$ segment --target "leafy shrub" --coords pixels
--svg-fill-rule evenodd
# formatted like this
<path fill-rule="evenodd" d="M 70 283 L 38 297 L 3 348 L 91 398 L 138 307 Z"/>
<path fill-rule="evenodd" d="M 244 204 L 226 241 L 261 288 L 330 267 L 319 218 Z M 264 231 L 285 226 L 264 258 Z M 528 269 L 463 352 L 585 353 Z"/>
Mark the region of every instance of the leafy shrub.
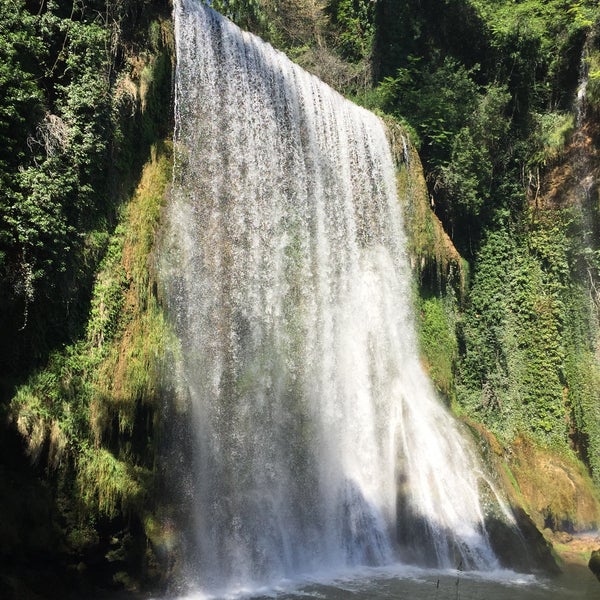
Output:
<path fill-rule="evenodd" d="M 530 168 L 546 167 L 556 162 L 562 155 L 563 150 L 566 144 L 574 130 L 575 124 L 574 116 L 570 113 L 566 112 L 550 112 L 548 113 L 536 113 L 532 115 L 531 149 L 532 154 L 529 164 Z"/>
<path fill-rule="evenodd" d="M 331 0 L 328 4 L 327 9 L 337 33 L 335 44 L 345 59 L 356 62 L 371 56 L 373 48 L 375 29 L 375 3 L 368 0 Z"/>
<path fill-rule="evenodd" d="M 587 101 L 589 106 L 596 112 L 600 112 L 600 49 L 596 49 L 591 52 L 588 60 L 589 78 L 587 86 Z"/>

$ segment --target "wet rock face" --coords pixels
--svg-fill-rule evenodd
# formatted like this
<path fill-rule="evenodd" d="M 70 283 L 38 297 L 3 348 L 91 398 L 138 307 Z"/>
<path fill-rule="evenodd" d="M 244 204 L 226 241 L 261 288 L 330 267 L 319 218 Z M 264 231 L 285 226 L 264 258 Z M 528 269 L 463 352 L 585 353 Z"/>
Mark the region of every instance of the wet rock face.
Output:
<path fill-rule="evenodd" d="M 600 549 L 599 549 L 592 552 L 588 565 L 589 569 L 594 573 L 600 582 Z"/>
<path fill-rule="evenodd" d="M 512 510 L 517 526 L 511 526 L 502 519 L 490 517 L 486 521 L 486 527 L 493 549 L 501 564 L 504 568 L 513 569 L 518 572 L 558 574 L 560 570 L 552 552 L 552 547 L 537 528 L 531 518 L 522 508 L 513 506 Z"/>

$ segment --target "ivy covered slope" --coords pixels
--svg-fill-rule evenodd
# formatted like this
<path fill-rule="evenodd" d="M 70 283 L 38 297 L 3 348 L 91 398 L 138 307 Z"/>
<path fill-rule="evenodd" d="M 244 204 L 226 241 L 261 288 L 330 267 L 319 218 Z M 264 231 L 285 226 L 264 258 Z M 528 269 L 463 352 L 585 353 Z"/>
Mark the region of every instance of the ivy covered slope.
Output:
<path fill-rule="evenodd" d="M 537 525 L 555 542 L 565 539 L 559 534 L 598 526 L 600 403 L 598 381 L 598 185 L 599 57 L 598 10 L 596 3 L 474 2 L 424 4 L 423 12 L 382 4 L 387 20 L 403 12 L 408 43 L 386 32 L 379 40 L 381 81 L 371 97 L 382 106 L 409 121 L 417 135 L 434 208 L 461 254 L 468 259 L 472 276 L 463 300 L 453 306 L 446 294 L 426 292 L 421 313 L 424 354 L 431 354 L 430 331 L 451 322 L 455 330 L 444 348 L 456 353 L 452 371 L 455 385 L 446 398 L 469 422 L 484 424 L 486 438 L 514 490 L 515 502 L 522 503 Z M 437 6 L 449 28 L 431 26 L 430 10 Z M 386 60 L 396 52 L 401 64 L 392 66 Z"/>
<path fill-rule="evenodd" d="M 0 278 L 0 515 L 0 595 L 4 598 L 65 597 L 65 591 L 96 584 L 135 587 L 137 578 L 159 579 L 158 534 L 154 498 L 158 403 L 156 389 L 159 348 L 165 347 L 168 333 L 156 300 L 151 273 L 151 254 L 165 189 L 171 177 L 170 137 L 169 105 L 171 97 L 172 29 L 167 2 L 122 2 L 86 0 L 82 2 L 0 0 Z"/>
<path fill-rule="evenodd" d="M 551 532 L 579 530 L 598 524 L 600 479 L 599 248 L 599 232 L 600 10 L 594 0 L 458 0 L 377 0 L 302 0 L 283 2 L 222 0 L 217 7 L 285 50 L 291 56 L 345 94 L 400 123 L 418 149 L 424 167 L 430 211 L 408 206 L 413 260 L 420 284 L 418 306 L 423 358 L 442 396 L 491 444 L 519 503 L 523 504 L 539 528 Z M 445 243 L 436 225 L 441 222 L 452 243 Z M 452 244 L 464 259 L 456 259 Z M 401 186 L 408 184 L 400 172 Z"/>
<path fill-rule="evenodd" d="M 598 159 L 600 12 L 596 2 L 488 2 L 481 0 L 450 2 L 430 0 L 417 5 L 407 2 L 381 2 L 375 46 L 376 89 L 364 93 L 365 101 L 403 119 L 412 127 L 424 164 L 432 206 L 458 250 L 467 259 L 472 275 L 464 297 L 454 304 L 442 289 L 423 288 L 420 311 L 424 355 L 433 356 L 432 343 L 442 356 L 454 355 L 451 388 L 433 359 L 431 374 L 456 411 L 468 420 L 483 424 L 504 466 L 512 471 L 516 494 L 540 529 L 550 532 L 582 530 L 598 524 L 600 477 L 600 399 L 598 349 L 598 220 L 600 163 Z M 432 330 L 447 332 L 443 347 L 440 335 L 431 335 Z"/>

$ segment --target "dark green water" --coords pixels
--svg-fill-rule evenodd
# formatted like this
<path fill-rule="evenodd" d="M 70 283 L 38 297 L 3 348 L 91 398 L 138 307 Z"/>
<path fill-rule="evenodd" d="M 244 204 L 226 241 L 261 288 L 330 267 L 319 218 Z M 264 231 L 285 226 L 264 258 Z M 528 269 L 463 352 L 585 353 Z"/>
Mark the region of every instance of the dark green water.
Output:
<path fill-rule="evenodd" d="M 256 600 L 308 600 L 312 598 L 320 600 L 569 600 L 600 600 L 600 584 L 585 567 L 571 569 L 569 573 L 553 578 L 538 577 L 503 571 L 492 573 L 469 573 L 445 570 L 427 570 L 408 567 L 379 569 L 364 569 L 359 574 L 333 579 L 327 582 L 323 579 L 296 585 L 291 582 L 283 582 L 271 589 L 253 590 L 241 588 L 236 592 L 222 596 L 222 598 L 240 598 Z M 210 597 L 199 592 L 183 596 L 177 600 L 205 600 Z"/>

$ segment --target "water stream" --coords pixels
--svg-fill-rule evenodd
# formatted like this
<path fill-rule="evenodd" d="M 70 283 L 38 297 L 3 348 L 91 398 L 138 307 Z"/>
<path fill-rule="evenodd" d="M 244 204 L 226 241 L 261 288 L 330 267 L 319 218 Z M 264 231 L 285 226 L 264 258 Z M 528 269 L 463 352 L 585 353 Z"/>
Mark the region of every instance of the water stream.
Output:
<path fill-rule="evenodd" d="M 180 392 L 190 406 L 190 427 L 194 433 L 185 467 L 190 474 L 182 493 L 191 499 L 184 578 L 190 594 L 223 596 L 326 573 L 413 563 L 445 569 L 494 570 L 499 566 L 488 541 L 479 489 L 485 477 L 471 444 L 435 395 L 419 361 L 411 305 L 411 285 L 395 171 L 384 127 L 378 117 L 351 103 L 258 38 L 247 33 L 196 0 L 175 1 L 176 75 L 175 176 L 161 253 L 160 276 L 181 346 L 181 362 L 173 367 Z"/>
<path fill-rule="evenodd" d="M 464 572 L 448 570 L 427 570 L 415 567 L 397 565 L 393 567 L 355 569 L 352 575 L 341 576 L 320 580 L 317 576 L 301 584 L 283 581 L 264 589 L 244 587 L 229 592 L 225 597 L 232 600 L 243 598 L 247 600 L 455 600 L 546 600 L 593 600 L 598 598 L 598 581 L 589 573 L 584 573 L 584 567 L 556 579 L 547 579 L 505 571 L 483 572 Z M 183 597 L 177 597 L 170 600 L 208 600 L 210 596 L 197 592 Z"/>

